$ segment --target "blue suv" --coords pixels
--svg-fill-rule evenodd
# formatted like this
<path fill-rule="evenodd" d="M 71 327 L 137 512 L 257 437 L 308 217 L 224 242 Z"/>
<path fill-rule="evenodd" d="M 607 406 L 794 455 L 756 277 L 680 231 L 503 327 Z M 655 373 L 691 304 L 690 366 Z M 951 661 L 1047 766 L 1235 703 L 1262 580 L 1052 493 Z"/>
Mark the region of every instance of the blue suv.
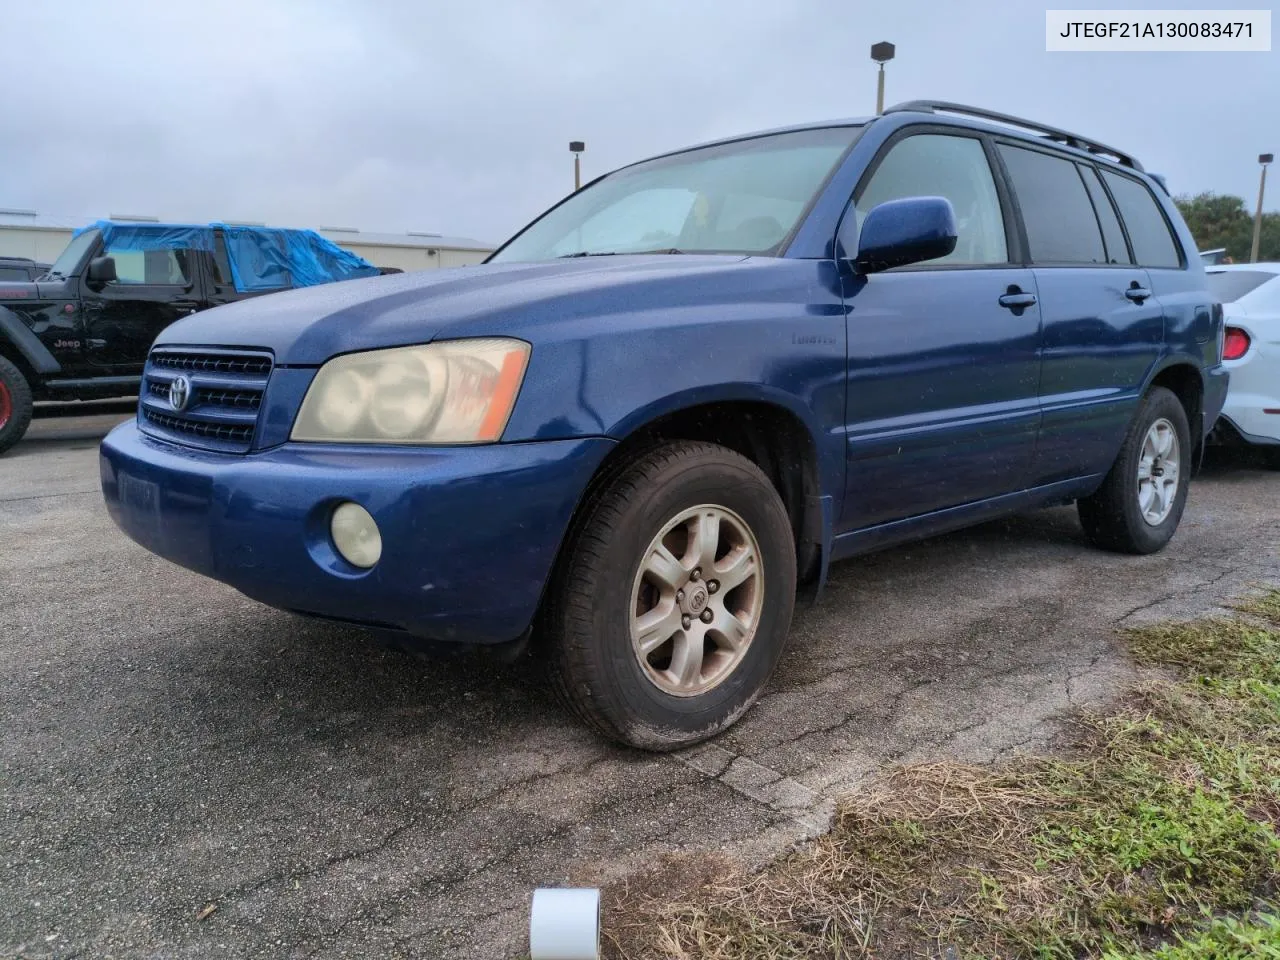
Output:
<path fill-rule="evenodd" d="M 912 101 L 871 119 L 823 123 L 733 138 L 643 161 L 595 180 L 524 228 L 481 266 L 365 279 L 252 299 L 196 314 L 167 327 L 150 350 L 137 420 L 118 427 L 101 444 L 101 485 L 115 523 L 151 551 L 281 609 L 370 628 L 409 646 L 460 643 L 520 651 L 531 635 L 559 693 L 581 718 L 605 735 L 644 749 L 667 750 L 705 739 L 735 722 L 757 698 L 784 650 L 798 589 L 818 590 L 832 561 L 1036 507 L 1075 502 L 1088 538 L 1107 549 L 1145 555 L 1164 546 L 1177 528 L 1206 434 L 1223 406 L 1222 319 L 1190 234 L 1162 185 L 1129 156 L 1073 133 L 959 104 Z"/>

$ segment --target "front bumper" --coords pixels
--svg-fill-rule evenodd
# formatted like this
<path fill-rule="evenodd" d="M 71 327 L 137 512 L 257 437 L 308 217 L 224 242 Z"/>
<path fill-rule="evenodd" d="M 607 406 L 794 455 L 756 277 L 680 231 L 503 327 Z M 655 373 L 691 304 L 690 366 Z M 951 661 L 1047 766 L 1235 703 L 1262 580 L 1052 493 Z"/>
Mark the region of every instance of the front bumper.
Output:
<path fill-rule="evenodd" d="M 353 448 L 339 445 L 291 444 L 244 456 L 206 452 L 151 439 L 130 422 L 117 427 L 102 442 L 100 456 L 102 490 L 113 521 L 136 542 L 168 560 L 230 585 L 254 599 L 282 609 L 393 630 L 436 641 L 489 644 L 513 640 L 529 628 L 578 499 L 614 441 L 597 438 L 453 448 Z M 384 540 L 381 560 L 370 570 L 352 567 L 335 552 L 328 532 L 331 510 L 344 499 L 358 502 L 374 516 Z"/>

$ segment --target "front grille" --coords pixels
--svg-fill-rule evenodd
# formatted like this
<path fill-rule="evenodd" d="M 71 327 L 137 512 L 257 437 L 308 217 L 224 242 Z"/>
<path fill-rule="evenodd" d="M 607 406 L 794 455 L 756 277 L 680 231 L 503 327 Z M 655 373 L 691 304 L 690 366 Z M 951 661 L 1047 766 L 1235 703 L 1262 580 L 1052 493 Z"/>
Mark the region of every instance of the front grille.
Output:
<path fill-rule="evenodd" d="M 195 391 L 194 403 L 253 410 L 258 410 L 262 397 L 262 393 L 254 390 L 239 390 L 202 388 Z M 170 381 L 148 380 L 147 387 L 149 394 L 167 401 L 170 390 Z"/>
<path fill-rule="evenodd" d="M 252 438 L 254 431 L 254 426 L 223 425 L 187 420 L 180 417 L 171 416 L 144 409 L 143 413 L 145 420 L 163 429 L 199 437 L 210 438 L 248 445 Z"/>
<path fill-rule="evenodd" d="M 272 356 L 267 352 L 206 348 L 173 348 L 159 347 L 152 351 L 146 366 L 140 404 L 140 425 L 144 432 L 178 443 L 231 453 L 245 453 L 252 447 L 259 411 L 273 364 Z M 175 406 L 171 398 L 182 400 L 172 392 L 173 384 L 180 377 L 185 378 L 188 387 L 186 403 Z"/>
<path fill-rule="evenodd" d="M 177 351 L 157 351 L 152 354 L 151 362 L 156 368 L 186 371 L 217 372 L 254 374 L 265 376 L 270 373 L 272 366 L 271 356 L 234 354 L 214 354 Z"/>

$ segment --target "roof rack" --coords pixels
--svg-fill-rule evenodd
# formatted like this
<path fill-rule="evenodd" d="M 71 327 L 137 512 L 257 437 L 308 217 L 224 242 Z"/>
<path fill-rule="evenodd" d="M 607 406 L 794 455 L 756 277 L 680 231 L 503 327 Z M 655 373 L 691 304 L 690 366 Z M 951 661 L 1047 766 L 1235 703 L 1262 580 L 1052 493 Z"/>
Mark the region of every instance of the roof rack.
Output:
<path fill-rule="evenodd" d="M 945 101 L 917 100 L 897 104 L 886 109 L 885 114 L 900 112 L 918 112 L 927 113 L 944 112 L 964 115 L 1006 124 L 1034 131 L 1053 141 L 1094 154 L 1111 158 L 1123 165 L 1138 171 L 1144 170 L 1141 164 L 1129 154 L 1079 135 L 1040 123 L 993 111 Z"/>

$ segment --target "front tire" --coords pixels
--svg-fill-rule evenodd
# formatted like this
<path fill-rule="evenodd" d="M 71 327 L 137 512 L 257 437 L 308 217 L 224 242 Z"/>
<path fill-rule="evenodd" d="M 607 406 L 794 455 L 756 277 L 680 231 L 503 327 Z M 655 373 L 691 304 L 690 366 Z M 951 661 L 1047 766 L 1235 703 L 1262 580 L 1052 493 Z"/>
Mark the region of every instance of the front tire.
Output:
<path fill-rule="evenodd" d="M 1115 462 L 1098 492 L 1078 502 L 1078 513 L 1087 536 L 1097 546 L 1109 550 L 1140 555 L 1157 552 L 1169 542 L 1177 528 L 1185 507 L 1192 464 L 1192 447 L 1186 413 L 1176 395 L 1164 387 L 1154 387 L 1145 396 Z"/>
<path fill-rule="evenodd" d="M 579 717 L 602 734 L 629 746 L 666 752 L 707 739 L 732 725 L 756 701 L 784 650 L 794 607 L 796 583 L 795 541 L 787 512 L 771 482 L 753 462 L 720 446 L 698 442 L 675 442 L 653 449 L 619 472 L 585 509 L 567 541 L 544 621 L 551 645 L 553 683 L 561 697 Z"/>
<path fill-rule="evenodd" d="M 33 413 L 33 400 L 30 387 L 20 370 L 6 358 L 0 356 L 0 455 L 20 441 L 28 429 Z"/>

